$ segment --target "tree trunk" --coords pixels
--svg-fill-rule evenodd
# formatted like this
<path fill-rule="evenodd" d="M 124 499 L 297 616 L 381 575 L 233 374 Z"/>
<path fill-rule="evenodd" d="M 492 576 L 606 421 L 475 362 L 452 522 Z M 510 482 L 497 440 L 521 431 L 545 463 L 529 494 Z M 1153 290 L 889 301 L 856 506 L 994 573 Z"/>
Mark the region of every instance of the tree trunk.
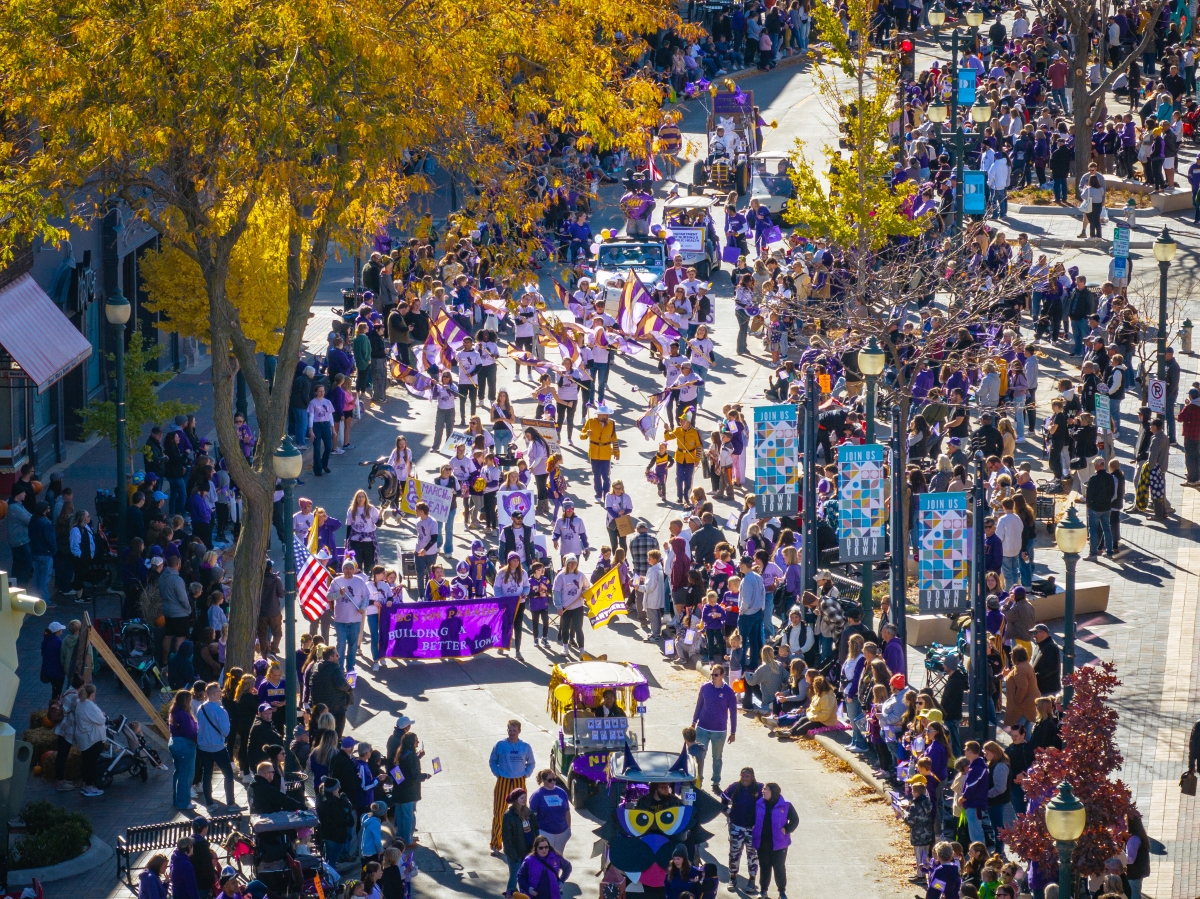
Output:
<path fill-rule="evenodd" d="M 1072 117 L 1074 122 L 1075 146 L 1075 154 L 1072 179 L 1076 198 L 1078 199 L 1079 181 L 1088 170 L 1090 159 L 1093 110 L 1088 86 L 1085 54 L 1082 60 L 1078 57 L 1072 58 L 1070 74 L 1072 87 Z M 1081 36 L 1078 32 L 1074 35 L 1077 47 L 1088 47 L 1090 38 L 1088 30 L 1085 26 Z"/>

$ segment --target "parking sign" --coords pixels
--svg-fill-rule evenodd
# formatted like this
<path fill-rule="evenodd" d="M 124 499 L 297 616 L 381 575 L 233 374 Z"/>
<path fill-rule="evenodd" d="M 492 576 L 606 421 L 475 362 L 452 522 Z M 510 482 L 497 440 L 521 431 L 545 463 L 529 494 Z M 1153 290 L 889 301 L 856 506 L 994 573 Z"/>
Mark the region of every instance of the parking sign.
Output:
<path fill-rule="evenodd" d="M 1165 415 L 1166 411 L 1166 390 L 1167 386 L 1165 381 L 1154 379 L 1149 380 L 1148 401 L 1148 405 L 1152 412 Z"/>

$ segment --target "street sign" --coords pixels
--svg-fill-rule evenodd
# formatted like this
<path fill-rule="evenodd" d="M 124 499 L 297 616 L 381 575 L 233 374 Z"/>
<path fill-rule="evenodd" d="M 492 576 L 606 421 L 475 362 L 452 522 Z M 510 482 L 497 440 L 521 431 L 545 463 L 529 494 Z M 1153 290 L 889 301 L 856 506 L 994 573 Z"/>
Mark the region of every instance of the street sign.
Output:
<path fill-rule="evenodd" d="M 969 66 L 957 69 L 957 104 L 971 106 L 975 104 L 977 87 L 977 72 Z M 952 128 L 955 123 L 951 123 Z"/>
<path fill-rule="evenodd" d="M 983 215 L 986 210 L 986 173 L 981 171 L 968 170 L 964 172 L 963 197 L 963 213 L 970 215 Z"/>
<path fill-rule="evenodd" d="M 1129 275 L 1129 261 L 1127 257 L 1120 256 L 1113 259 L 1113 279 L 1116 286 L 1121 286 L 1118 282 L 1128 281 Z"/>
<path fill-rule="evenodd" d="M 1165 415 L 1166 411 L 1166 391 L 1167 385 L 1165 381 L 1154 379 L 1149 380 L 1148 405 L 1152 412 Z"/>
<path fill-rule="evenodd" d="M 1104 434 L 1111 431 L 1111 420 L 1110 397 L 1103 394 L 1096 394 L 1095 399 L 1095 425 L 1098 432 Z"/>
<path fill-rule="evenodd" d="M 1129 252 L 1130 230 L 1128 227 L 1115 226 L 1114 231 L 1112 254 L 1115 257 L 1129 257 Z"/>

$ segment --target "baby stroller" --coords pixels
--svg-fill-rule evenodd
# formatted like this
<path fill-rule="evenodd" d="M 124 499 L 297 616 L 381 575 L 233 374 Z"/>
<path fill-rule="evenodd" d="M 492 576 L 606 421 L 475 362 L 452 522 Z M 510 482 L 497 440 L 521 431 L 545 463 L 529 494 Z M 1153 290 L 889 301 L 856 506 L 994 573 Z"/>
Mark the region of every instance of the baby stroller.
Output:
<path fill-rule="evenodd" d="M 133 728 L 125 715 L 106 721 L 107 751 L 100 756 L 101 772 L 98 777 L 98 783 L 101 789 L 106 789 L 112 785 L 115 775 L 125 773 L 147 782 L 150 768 L 161 768 L 165 767 L 156 751 L 149 746 L 144 736 Z"/>
<path fill-rule="evenodd" d="M 140 687 L 145 695 L 149 696 L 156 688 L 166 690 L 166 684 L 157 664 L 150 627 L 140 619 L 135 618 L 125 622 L 120 631 L 119 639 L 113 649 L 126 671 Z"/>

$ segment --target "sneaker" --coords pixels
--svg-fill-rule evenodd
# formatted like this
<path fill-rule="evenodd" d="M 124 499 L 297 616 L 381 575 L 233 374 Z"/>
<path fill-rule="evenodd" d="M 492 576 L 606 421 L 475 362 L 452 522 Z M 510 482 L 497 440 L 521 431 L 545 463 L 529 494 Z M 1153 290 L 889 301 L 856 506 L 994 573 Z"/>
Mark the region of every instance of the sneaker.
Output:
<path fill-rule="evenodd" d="M 103 795 L 105 791 L 92 786 L 86 786 L 79 792 L 85 797 L 98 797 Z"/>
<path fill-rule="evenodd" d="M 336 449 L 331 451 L 331 455 L 335 455 L 335 456 L 344 454 L 346 450 L 340 449 Z"/>
<path fill-rule="evenodd" d="M 355 448 L 355 445 L 351 444 L 345 444 L 342 449 L 345 450 L 350 450 Z"/>
<path fill-rule="evenodd" d="M 373 665 L 371 671 L 374 673 L 378 672 L 381 668 L 381 663 L 377 660 Z"/>
<path fill-rule="evenodd" d="M 68 781 L 64 781 L 56 784 L 56 790 L 60 792 L 68 792 L 76 790 L 76 784 Z"/>
<path fill-rule="evenodd" d="M 524 660 L 522 655 L 519 651 L 514 654 L 514 658 L 518 661 L 523 662 Z"/>

